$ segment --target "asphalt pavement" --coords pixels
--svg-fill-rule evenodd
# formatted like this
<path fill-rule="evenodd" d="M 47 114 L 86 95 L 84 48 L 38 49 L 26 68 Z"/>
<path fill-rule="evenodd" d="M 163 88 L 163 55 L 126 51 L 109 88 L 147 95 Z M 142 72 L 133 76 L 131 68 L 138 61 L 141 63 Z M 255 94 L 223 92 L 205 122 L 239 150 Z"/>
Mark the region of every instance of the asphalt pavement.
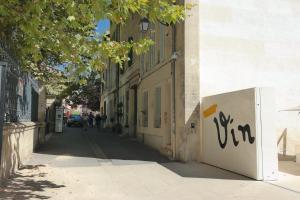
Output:
<path fill-rule="evenodd" d="M 48 142 L 38 150 L 26 164 L 18 171 L 16 175 L 0 188 L 0 199 L 43 199 L 102 200 L 149 200 L 156 199 L 160 200 L 173 199 L 177 200 L 222 199 L 270 199 L 274 200 L 289 199 L 300 200 L 300 167 L 290 163 L 283 163 L 283 170 L 280 174 L 280 180 L 275 182 L 265 182 L 255 181 L 233 173 L 207 165 L 198 163 L 183 163 L 171 161 L 154 150 L 131 138 L 123 138 L 113 133 L 91 129 L 86 132 L 79 128 L 66 128 L 63 134 L 54 134 Z"/>

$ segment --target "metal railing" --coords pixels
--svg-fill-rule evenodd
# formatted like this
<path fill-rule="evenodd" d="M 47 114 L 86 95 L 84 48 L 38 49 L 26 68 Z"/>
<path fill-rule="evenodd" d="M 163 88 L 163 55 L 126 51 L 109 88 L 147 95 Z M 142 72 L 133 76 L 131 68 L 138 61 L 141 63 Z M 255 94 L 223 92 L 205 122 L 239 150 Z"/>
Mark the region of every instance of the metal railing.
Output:
<path fill-rule="evenodd" d="M 4 70 L 2 70 L 3 75 L 1 79 L 1 85 L 5 85 L 4 94 L 4 98 L 0 103 L 4 104 L 4 113 L 0 113 L 2 115 L 4 115 L 4 122 L 16 122 L 33 121 L 37 121 L 38 116 L 38 83 L 27 73 L 22 72 L 19 63 L 10 47 L 0 40 L 0 61 L 4 67 Z"/>

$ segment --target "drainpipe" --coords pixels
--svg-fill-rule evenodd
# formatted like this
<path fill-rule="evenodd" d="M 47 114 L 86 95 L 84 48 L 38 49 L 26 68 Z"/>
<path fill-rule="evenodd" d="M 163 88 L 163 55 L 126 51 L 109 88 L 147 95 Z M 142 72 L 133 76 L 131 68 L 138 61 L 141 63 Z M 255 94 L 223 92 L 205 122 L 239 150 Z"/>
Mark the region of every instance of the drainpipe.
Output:
<path fill-rule="evenodd" d="M 120 87 L 119 89 L 120 83 L 119 85 L 120 77 L 120 64 L 117 64 L 116 75 L 116 102 L 117 119 L 117 126 L 118 126 L 120 122 L 119 107 L 119 91 Z M 116 37 L 117 37 L 116 39 L 119 43 L 120 41 L 120 27 L 118 24 L 116 28 L 116 33 L 118 33 Z"/>
<path fill-rule="evenodd" d="M 116 94 L 117 94 L 116 97 L 116 103 L 117 119 L 117 125 L 118 125 L 120 120 L 119 119 L 120 115 L 119 117 L 119 71 L 120 65 L 118 64 L 116 68 L 117 68 L 116 71 L 116 91 L 117 89 Z"/>
<path fill-rule="evenodd" d="M 173 150 L 173 154 L 172 156 L 174 161 L 176 158 L 176 119 L 176 94 L 175 96 L 176 87 L 175 83 L 176 83 L 175 79 L 176 79 L 175 71 L 176 63 L 176 25 L 174 24 L 171 25 L 172 31 L 172 59 L 171 66 L 172 84 L 172 112 L 171 116 L 172 116 L 171 122 L 172 126 L 171 125 L 172 131 L 172 133 L 174 137 Z"/>

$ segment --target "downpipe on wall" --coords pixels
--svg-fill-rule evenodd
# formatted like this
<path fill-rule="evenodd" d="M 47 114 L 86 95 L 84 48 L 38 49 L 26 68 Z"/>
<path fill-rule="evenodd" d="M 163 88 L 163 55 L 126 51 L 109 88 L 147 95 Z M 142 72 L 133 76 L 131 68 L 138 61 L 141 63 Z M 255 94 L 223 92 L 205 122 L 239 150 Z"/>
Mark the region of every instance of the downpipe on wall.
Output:
<path fill-rule="evenodd" d="M 172 155 L 172 159 L 175 160 L 176 158 L 176 118 L 176 95 L 175 93 L 176 89 L 176 84 L 175 86 L 176 80 L 176 73 L 175 75 L 176 69 L 175 71 L 177 55 L 176 50 L 176 25 L 174 24 L 172 24 L 172 59 L 171 66 L 172 84 L 172 116 L 172 121 L 171 125 L 172 123 L 171 129 L 172 127 L 172 133 L 174 137 L 173 148 Z"/>

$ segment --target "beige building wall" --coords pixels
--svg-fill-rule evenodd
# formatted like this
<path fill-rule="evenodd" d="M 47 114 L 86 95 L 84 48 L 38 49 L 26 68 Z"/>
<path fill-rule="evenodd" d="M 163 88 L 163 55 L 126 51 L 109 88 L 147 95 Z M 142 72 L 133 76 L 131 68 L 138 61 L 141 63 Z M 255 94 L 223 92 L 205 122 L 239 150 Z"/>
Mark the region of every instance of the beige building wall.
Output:
<path fill-rule="evenodd" d="M 169 156 L 172 156 L 171 127 L 171 78 L 172 34 L 172 30 L 170 26 L 165 26 L 159 23 L 151 24 L 150 29 L 146 34 L 154 40 L 156 44 L 151 48 L 154 48 L 154 57 L 151 63 L 150 56 L 152 50 L 143 55 L 139 57 L 140 73 L 140 82 L 138 88 L 138 102 L 137 125 L 138 138 L 139 138 L 146 144 L 156 149 Z M 160 126 L 155 126 L 155 118 L 156 94 L 155 95 L 156 88 L 160 88 Z M 148 94 L 148 122 L 146 127 L 144 121 L 145 115 L 143 97 L 146 91 Z M 164 37 L 163 41 L 165 43 L 161 46 L 161 42 L 162 32 Z M 160 55 L 160 51 L 164 51 L 162 56 Z"/>
<path fill-rule="evenodd" d="M 193 5 L 192 9 L 187 11 L 187 16 L 184 22 L 177 27 L 177 51 L 179 56 L 176 62 L 176 89 L 175 93 L 176 97 L 176 135 L 175 133 L 176 145 L 175 150 L 176 154 L 176 158 L 185 161 L 200 160 L 200 91 L 199 68 L 199 5 L 198 0 L 184 0 L 185 4 L 189 4 Z"/>
<path fill-rule="evenodd" d="M 294 0 L 278 0 L 274 1 L 268 0 L 263 1 L 255 0 L 200 0 L 200 61 L 201 97 L 242 89 L 253 87 L 274 87 L 276 91 L 276 97 L 277 123 L 273 125 L 276 126 L 279 143 L 279 153 L 289 155 L 295 155 L 295 144 L 300 144 L 300 117 L 297 111 L 283 111 L 300 105 L 300 81 L 299 77 L 300 71 L 300 1 Z"/>
<path fill-rule="evenodd" d="M 192 9 L 187 11 L 188 16 L 184 22 L 175 25 L 175 36 L 171 26 L 167 27 L 165 38 L 166 43 L 165 54 L 165 60 L 152 68 L 146 73 L 142 75 L 142 79 L 139 88 L 139 113 L 138 121 L 139 127 L 138 131 L 145 143 L 176 159 L 184 161 L 199 160 L 200 152 L 200 129 L 199 110 L 200 106 L 199 81 L 199 17 L 199 8 L 195 0 L 183 1 L 186 3 L 196 4 Z M 162 118 L 161 128 L 154 128 L 155 96 L 155 88 L 161 87 L 161 120 Z M 144 127 L 143 124 L 143 94 L 146 90 L 148 93 L 148 127 Z M 172 52 L 173 36 L 175 37 L 175 52 Z M 174 69 L 172 69 L 172 63 L 176 57 L 174 64 Z M 175 87 L 173 87 L 173 77 L 174 79 Z M 159 42 L 156 37 L 157 45 Z M 171 74 L 175 73 L 175 77 Z"/>
<path fill-rule="evenodd" d="M 140 75 L 140 62 L 139 57 L 132 51 L 132 60 L 125 63 L 120 70 L 119 77 L 119 103 L 123 104 L 118 108 L 121 112 L 120 121 L 123 127 L 123 134 L 134 136 L 136 135 L 135 110 L 135 89 L 139 83 Z M 120 41 L 128 41 L 131 39 L 136 42 L 141 36 L 139 25 L 140 18 L 136 16 L 129 20 L 126 24 L 120 27 Z M 130 66 L 129 62 L 131 62 Z"/>
<path fill-rule="evenodd" d="M 143 78 L 139 86 L 138 93 L 138 135 L 146 144 L 164 152 L 171 148 L 171 65 L 172 64 L 168 63 L 156 72 L 148 76 Z M 157 87 L 161 88 L 161 124 L 159 128 L 154 127 L 155 113 L 155 91 Z M 148 123 L 147 127 L 144 126 L 143 121 L 144 116 L 143 112 L 143 96 L 144 92 L 148 92 Z"/>
<path fill-rule="evenodd" d="M 32 154 L 37 147 L 45 142 L 45 116 L 47 103 L 51 104 L 55 102 L 49 99 L 47 102 L 46 97 L 46 91 L 44 87 L 39 88 L 38 113 L 38 122 L 28 122 L 8 123 L 4 123 L 2 141 L 1 163 L 0 170 L 0 177 L 1 181 L 5 180 L 15 173 L 16 170 L 24 165 L 25 161 L 29 159 Z"/>
<path fill-rule="evenodd" d="M 199 36 L 198 30 L 199 26 L 199 8 L 196 4 L 192 10 L 187 11 L 189 16 L 184 23 L 176 24 L 175 29 L 175 36 L 171 26 L 166 26 L 162 24 L 158 23 L 150 25 L 150 29 L 146 33 L 142 33 L 139 26 L 140 18 L 136 16 L 129 20 L 127 24 L 120 27 L 120 41 L 127 41 L 131 36 L 134 41 L 146 36 L 151 38 L 155 41 L 155 45 L 146 54 L 138 56 L 134 54 L 131 67 L 126 62 L 119 79 L 119 91 L 114 81 L 113 86 L 111 80 L 112 74 L 107 77 L 107 72 L 113 73 L 110 69 L 112 65 L 103 72 L 105 83 L 105 90 L 101 97 L 102 101 L 101 108 L 106 101 L 107 121 L 116 111 L 118 105 L 114 104 L 114 113 L 111 112 L 109 102 L 116 98 L 118 90 L 119 101 L 123 104 L 120 122 L 123 126 L 123 134 L 139 138 L 143 142 L 148 145 L 175 159 L 186 161 L 195 160 L 199 160 L 200 148 L 200 144 L 199 95 L 199 48 L 198 44 Z M 145 115 L 144 92 L 148 92 L 148 120 L 147 127 L 144 123 Z M 157 124 L 159 116 L 156 111 L 158 107 L 158 103 L 157 88 L 160 88 L 160 125 Z M 114 37 L 116 30 L 116 26 L 111 27 L 111 37 Z M 188 0 L 184 3 L 197 3 L 197 0 Z M 137 102 L 135 102 L 135 93 L 137 93 Z M 176 45 L 173 53 L 173 44 Z M 175 43 L 172 38 L 175 37 Z M 113 89 L 114 85 L 116 90 Z"/>
<path fill-rule="evenodd" d="M 300 2 L 293 0 L 262 1 L 254 0 L 239 1 L 235 0 L 188 0 L 183 2 L 195 4 L 192 10 L 188 10 L 185 22 L 176 25 L 176 37 L 175 90 L 172 86 L 173 77 L 172 62 L 172 35 L 172 27 L 166 27 L 165 38 L 165 49 L 164 60 L 155 61 L 150 66 L 148 54 L 141 56 L 134 55 L 132 67 L 125 66 L 124 72 L 120 77 L 120 84 L 119 100 L 126 104 L 126 95 L 129 91 L 129 106 L 128 111 L 124 108 L 123 113 L 127 112 L 128 122 L 127 125 L 125 114 L 121 122 L 123 126 L 128 125 L 127 131 L 130 136 L 133 132 L 134 116 L 133 86 L 137 86 L 138 97 L 137 120 L 137 137 L 149 145 L 177 159 L 185 161 L 200 160 L 201 150 L 201 124 L 200 115 L 201 111 L 200 98 L 211 95 L 242 89 L 254 87 L 275 87 L 276 95 L 278 119 L 276 124 L 279 146 L 279 153 L 289 155 L 295 155 L 295 144 L 300 144 L 300 122 L 298 112 L 284 111 L 284 110 L 299 106 L 299 98 L 300 90 L 298 76 L 300 71 L 299 64 L 300 41 L 299 37 L 300 27 Z M 121 29 L 120 39 L 126 42 L 131 35 L 135 40 L 143 36 L 138 27 L 139 18 L 135 18 Z M 155 99 L 154 94 L 157 87 L 161 87 L 161 128 L 154 128 Z M 148 127 L 143 126 L 143 95 L 146 90 L 148 94 Z M 150 36 L 155 35 L 156 49 L 159 49 L 159 24 L 155 24 L 146 34 Z M 112 92 L 106 92 L 107 101 L 113 101 Z M 175 101 L 175 110 L 172 108 Z M 175 123 L 171 120 L 175 119 Z"/>
<path fill-rule="evenodd" d="M 109 61 L 107 63 L 107 67 L 102 74 L 104 82 L 104 85 L 102 93 L 100 99 L 101 97 L 101 103 L 100 108 L 101 112 L 103 110 L 102 114 L 106 116 L 106 120 L 102 121 L 103 123 L 103 127 L 106 128 L 111 128 L 116 121 L 116 90 L 117 92 L 116 83 L 116 64 L 114 64 Z M 116 28 L 114 27 L 111 29 L 113 30 Z"/>
<path fill-rule="evenodd" d="M 3 132 L 2 153 L 1 158 L 0 175 L 0 179 L 5 179 L 10 177 L 17 169 L 23 165 L 25 161 L 29 159 L 37 145 L 35 138 L 37 138 L 41 129 L 43 125 L 38 123 L 32 122 L 24 122 L 22 123 L 8 123 L 4 125 Z"/>
<path fill-rule="evenodd" d="M 115 110 L 114 100 L 115 98 L 114 93 L 110 92 L 105 92 L 103 96 L 103 108 L 105 103 L 106 105 L 106 117 L 107 117 L 105 121 L 104 122 L 104 127 L 108 128 L 113 126 L 112 119 L 113 119 L 114 123 L 116 119 Z"/>

